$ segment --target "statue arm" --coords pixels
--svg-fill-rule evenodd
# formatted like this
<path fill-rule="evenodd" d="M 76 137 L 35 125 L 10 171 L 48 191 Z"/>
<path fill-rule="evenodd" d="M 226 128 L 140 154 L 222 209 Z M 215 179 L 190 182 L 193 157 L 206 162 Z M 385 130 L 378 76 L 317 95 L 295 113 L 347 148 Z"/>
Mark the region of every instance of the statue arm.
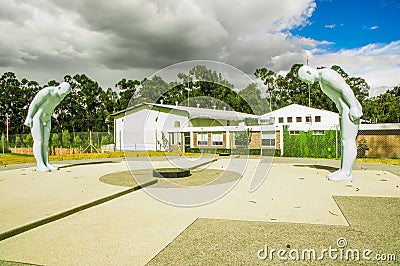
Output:
<path fill-rule="evenodd" d="M 28 109 L 28 113 L 24 124 L 30 127 L 32 127 L 32 120 L 37 111 L 41 105 L 47 98 L 49 96 L 50 92 L 48 89 L 44 89 L 40 91 L 39 91 L 34 98 L 31 103 Z"/>
<path fill-rule="evenodd" d="M 329 84 L 330 87 L 335 90 L 341 95 L 343 100 L 348 106 L 350 110 L 350 114 L 349 115 L 351 120 L 354 121 L 358 119 L 363 115 L 362 111 L 362 107 L 355 96 L 354 93 L 350 87 L 345 81 L 336 71 L 332 70 L 331 71 L 324 79 L 324 77 L 323 73 L 321 76 L 321 80 Z"/>

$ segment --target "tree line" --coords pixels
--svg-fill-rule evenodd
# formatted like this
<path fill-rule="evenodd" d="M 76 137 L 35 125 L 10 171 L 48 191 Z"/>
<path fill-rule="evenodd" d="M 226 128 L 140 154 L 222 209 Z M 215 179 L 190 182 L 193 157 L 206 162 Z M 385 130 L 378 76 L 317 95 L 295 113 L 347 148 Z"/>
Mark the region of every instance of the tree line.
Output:
<path fill-rule="evenodd" d="M 177 101 L 180 105 L 196 107 L 199 103 L 201 107 L 222 109 L 223 107 L 237 111 L 260 115 L 294 103 L 337 112 L 336 106 L 321 92 L 318 84 L 308 85 L 297 79 L 297 72 L 302 64 L 294 64 L 284 77 L 265 67 L 257 69 L 254 74 L 265 86 L 260 90 L 256 84 L 250 84 L 244 88 L 238 89 L 218 72 L 200 65 L 194 67 L 187 73 L 181 73 L 177 75 L 178 81 L 168 82 L 161 77 L 156 75 L 142 80 L 134 80 L 123 78 L 112 88 L 103 89 L 97 82 L 84 74 L 66 75 L 63 81 L 71 83 L 71 93 L 62 101 L 53 114 L 52 125 L 52 132 L 87 132 L 91 131 L 102 132 L 112 132 L 112 123 L 105 123 L 107 116 L 115 112 L 120 111 L 145 101 L 149 102 L 169 104 L 174 105 Z M 47 86 L 56 86 L 60 82 L 53 80 L 44 85 L 24 78 L 20 81 L 14 72 L 5 72 L 0 79 L 0 94 L 1 98 L 0 113 L 0 132 L 6 132 L 6 114 L 9 122 L 9 134 L 23 134 L 29 132 L 29 128 L 23 125 L 30 102 L 39 90 Z M 373 98 L 368 98 L 369 85 L 361 77 L 351 77 L 338 65 L 331 68 L 340 73 L 352 89 L 363 107 L 364 114 L 363 119 L 379 123 L 400 122 L 399 114 L 400 106 L 400 90 L 398 86 L 386 93 Z"/>

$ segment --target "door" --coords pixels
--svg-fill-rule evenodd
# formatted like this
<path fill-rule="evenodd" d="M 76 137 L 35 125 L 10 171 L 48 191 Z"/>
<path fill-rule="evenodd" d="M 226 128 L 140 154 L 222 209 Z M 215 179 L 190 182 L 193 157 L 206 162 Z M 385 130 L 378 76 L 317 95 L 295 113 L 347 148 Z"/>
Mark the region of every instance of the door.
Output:
<path fill-rule="evenodd" d="M 190 136 L 190 132 L 184 132 L 184 152 L 188 152 L 187 151 L 190 147 L 190 143 L 191 141 Z"/>

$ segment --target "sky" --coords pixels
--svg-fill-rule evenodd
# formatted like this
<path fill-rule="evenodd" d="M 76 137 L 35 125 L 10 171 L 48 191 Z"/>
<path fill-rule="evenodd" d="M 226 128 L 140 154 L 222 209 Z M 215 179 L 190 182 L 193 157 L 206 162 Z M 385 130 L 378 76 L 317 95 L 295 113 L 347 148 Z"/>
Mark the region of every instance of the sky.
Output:
<path fill-rule="evenodd" d="M 400 86 L 400 0 L 253 0 L 249 1 L 239 0 L 224 1 L 216 0 L 56 0 L 0 0 L 0 72 L 13 71 L 20 80 L 25 77 L 43 84 L 53 79 L 61 81 L 66 74 L 84 73 L 101 84 L 103 88 L 112 87 L 123 78 L 141 80 L 168 66 L 190 60 L 212 60 L 228 64 L 250 75 L 258 68 L 265 67 L 284 75 L 294 63 L 306 63 L 307 57 L 310 67 L 340 65 L 350 76 L 363 77 L 372 88 Z"/>

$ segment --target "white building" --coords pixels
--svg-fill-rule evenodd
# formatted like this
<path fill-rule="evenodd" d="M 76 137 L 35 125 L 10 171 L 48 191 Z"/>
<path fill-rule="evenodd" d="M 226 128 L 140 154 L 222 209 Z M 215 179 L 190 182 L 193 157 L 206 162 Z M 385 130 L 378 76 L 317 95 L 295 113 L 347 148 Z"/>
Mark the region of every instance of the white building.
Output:
<path fill-rule="evenodd" d="M 296 104 L 290 105 L 260 116 L 260 120 L 261 124 L 273 124 L 276 126 L 280 127 L 283 125 L 292 125 L 296 124 L 311 125 L 330 125 L 339 123 L 339 114 L 337 113 L 325 110 L 308 107 Z"/>
<path fill-rule="evenodd" d="M 260 124 L 267 124 L 274 125 L 277 131 L 282 131 L 282 126 L 286 125 L 289 126 L 289 130 L 309 130 L 307 129 L 316 130 L 327 130 L 332 129 L 339 124 L 339 114 L 334 112 L 304 106 L 296 104 L 290 105 L 260 116 Z"/>
<path fill-rule="evenodd" d="M 174 149 L 196 148 L 200 147 L 207 148 L 231 148 L 234 141 L 232 132 L 245 130 L 245 119 L 252 119 L 258 122 L 258 116 L 227 110 L 210 109 L 149 103 L 144 103 L 110 115 L 114 120 L 114 137 L 116 150 L 159 150 Z"/>

